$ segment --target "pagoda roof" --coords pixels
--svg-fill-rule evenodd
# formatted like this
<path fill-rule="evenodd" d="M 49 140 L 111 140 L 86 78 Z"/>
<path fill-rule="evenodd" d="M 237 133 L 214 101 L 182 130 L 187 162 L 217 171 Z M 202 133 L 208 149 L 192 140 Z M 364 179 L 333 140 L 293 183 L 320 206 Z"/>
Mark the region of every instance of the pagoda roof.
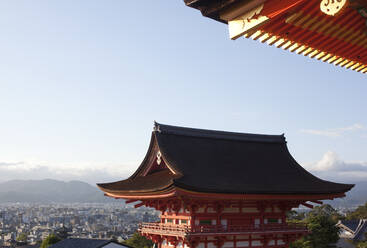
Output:
<path fill-rule="evenodd" d="M 289 152 L 284 135 L 266 135 L 238 133 L 188 128 L 172 126 L 155 123 L 148 152 L 143 162 L 134 174 L 129 179 L 111 183 L 97 184 L 108 196 L 127 198 L 142 196 L 146 197 L 173 194 L 178 191 L 213 194 L 262 195 L 316 195 L 343 194 L 355 185 L 330 182 L 318 178 L 308 172 L 296 162 Z M 162 163 L 157 165 L 157 159 Z"/>
<path fill-rule="evenodd" d="M 242 37 L 254 39 L 289 51 L 360 72 L 367 73 L 367 0 L 340 0 L 336 1 L 322 0 L 183 0 L 187 6 L 200 10 L 203 15 L 220 22 L 228 23 L 230 38 L 235 39 Z"/>

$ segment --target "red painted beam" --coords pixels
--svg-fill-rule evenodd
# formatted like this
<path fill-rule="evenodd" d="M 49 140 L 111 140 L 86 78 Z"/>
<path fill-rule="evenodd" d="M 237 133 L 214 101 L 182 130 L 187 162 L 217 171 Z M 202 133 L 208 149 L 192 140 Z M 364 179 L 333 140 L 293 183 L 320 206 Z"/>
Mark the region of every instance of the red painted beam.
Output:
<path fill-rule="evenodd" d="M 268 16 L 266 17 L 273 18 L 277 16 L 286 12 L 294 7 L 295 7 L 306 1 L 304 0 L 271 0 L 266 2 L 262 11 L 261 10 L 261 15 Z"/>
<path fill-rule="evenodd" d="M 202 199 L 220 199 L 224 200 L 231 199 L 241 199 L 245 201 L 252 200 L 301 200 L 306 201 L 317 200 L 332 199 L 345 196 L 345 194 L 343 193 L 332 194 L 306 195 L 298 194 L 300 195 L 288 195 L 266 194 L 235 194 L 207 193 L 203 193 L 191 191 L 176 187 L 176 194 L 184 196 L 196 197 L 200 197 Z"/>
<path fill-rule="evenodd" d="M 314 206 L 310 204 L 306 203 L 302 203 L 300 204 L 309 208 L 313 209 Z"/>
<path fill-rule="evenodd" d="M 146 204 L 144 203 L 146 202 L 142 202 L 133 206 L 135 207 L 133 208 L 138 208 Z"/>

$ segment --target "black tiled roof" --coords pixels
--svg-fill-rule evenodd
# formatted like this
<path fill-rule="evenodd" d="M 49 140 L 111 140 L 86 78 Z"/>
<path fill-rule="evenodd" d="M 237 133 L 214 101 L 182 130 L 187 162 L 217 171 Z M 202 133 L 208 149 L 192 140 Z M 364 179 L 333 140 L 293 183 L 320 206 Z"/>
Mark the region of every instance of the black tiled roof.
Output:
<path fill-rule="evenodd" d="M 350 237 L 355 241 L 363 241 L 365 237 L 364 235 L 367 233 L 367 219 L 356 219 L 354 220 L 342 220 L 338 222 L 338 226 L 342 228 L 343 229 L 345 229 L 352 233 Z"/>
<path fill-rule="evenodd" d="M 345 226 L 353 232 L 355 232 L 360 223 L 360 220 L 358 219 L 354 220 L 341 220 L 341 224 Z"/>
<path fill-rule="evenodd" d="M 159 190 L 163 190 L 173 184 L 174 174 L 168 170 L 163 170 L 152 174 L 143 177 L 143 176 L 136 177 L 132 179 L 132 178 L 125 180 L 112 183 L 106 183 L 102 185 L 112 191 L 119 191 L 124 190 L 128 191 L 130 190 L 146 192 Z"/>
<path fill-rule="evenodd" d="M 50 246 L 50 248 L 99 248 L 103 247 L 108 244 L 112 242 L 113 241 L 108 240 L 92 239 L 73 238 L 69 238 L 58 242 L 58 243 L 55 244 Z M 127 246 L 121 245 L 121 247 L 129 247 Z"/>
<path fill-rule="evenodd" d="M 221 22 L 226 23 L 226 21 L 222 20 L 220 17 L 220 12 L 237 4 L 242 3 L 247 1 L 249 0 L 184 0 L 185 4 L 190 7 L 200 10 L 203 16 L 205 16 Z"/>
<path fill-rule="evenodd" d="M 250 142 L 276 143 L 285 143 L 285 139 L 284 135 L 271 135 L 257 134 L 241 133 L 220 131 L 199 129 L 182 127 L 166 125 L 159 124 L 155 122 L 154 130 L 160 134 L 185 136 L 197 138 L 209 138 L 219 140 L 243 141 Z"/>
<path fill-rule="evenodd" d="M 172 170 L 177 173 L 174 177 L 164 177 L 154 176 L 155 180 L 152 180 L 154 173 L 150 175 L 150 181 L 143 184 L 149 185 L 150 189 L 144 188 L 148 191 L 162 189 L 163 183 L 167 188 L 174 186 L 198 192 L 211 193 L 246 194 L 334 194 L 343 193 L 351 189 L 355 185 L 334 183 L 320 179 L 308 172 L 295 161 L 289 152 L 283 135 L 262 135 L 237 133 L 187 128 L 164 125 L 156 123 L 152 136 L 151 146 L 147 156 L 135 174 L 126 180 L 110 184 L 100 184 L 99 187 L 106 192 L 110 190 L 130 193 L 141 192 L 142 188 L 137 186 L 137 181 L 141 182 L 148 179 L 141 173 L 149 164 L 149 156 L 154 158 L 157 149 L 161 152 L 163 159 Z M 118 185 L 125 185 L 120 189 Z M 167 185 L 167 180 L 172 183 Z M 152 147 L 156 147 L 155 151 Z"/>

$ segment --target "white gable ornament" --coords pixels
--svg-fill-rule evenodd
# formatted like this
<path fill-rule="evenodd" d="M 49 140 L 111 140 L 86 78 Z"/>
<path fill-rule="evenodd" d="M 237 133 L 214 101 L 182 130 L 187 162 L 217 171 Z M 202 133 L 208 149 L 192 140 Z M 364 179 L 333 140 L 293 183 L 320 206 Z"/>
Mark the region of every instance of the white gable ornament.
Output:
<path fill-rule="evenodd" d="M 160 165 L 162 160 L 162 158 L 161 160 L 162 155 L 160 151 L 158 151 L 156 156 L 157 158 L 157 164 Z"/>
<path fill-rule="evenodd" d="M 346 7 L 347 3 L 348 0 L 322 0 L 320 6 L 321 11 L 326 14 L 331 16 L 335 16 L 337 14 L 345 7 Z"/>

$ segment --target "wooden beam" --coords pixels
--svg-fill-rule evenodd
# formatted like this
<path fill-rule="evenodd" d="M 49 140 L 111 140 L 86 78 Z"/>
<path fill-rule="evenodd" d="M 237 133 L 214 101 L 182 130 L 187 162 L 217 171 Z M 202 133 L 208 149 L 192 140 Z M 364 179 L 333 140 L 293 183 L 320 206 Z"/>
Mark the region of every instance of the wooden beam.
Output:
<path fill-rule="evenodd" d="M 240 2 L 237 4 L 232 5 L 230 8 L 226 9 L 222 12 L 220 14 L 220 18 L 223 20 L 227 21 L 227 22 L 236 18 L 244 13 L 246 13 L 251 10 L 257 7 L 266 2 L 266 0 L 251 0 L 253 1 L 248 1 Z"/>
<path fill-rule="evenodd" d="M 138 208 L 146 204 L 144 203 L 146 202 L 142 202 L 133 206 L 135 207 L 133 208 Z"/>
<path fill-rule="evenodd" d="M 261 12 L 264 6 L 264 4 L 261 5 L 251 10 L 232 20 L 228 22 L 228 23 L 230 38 L 234 40 L 238 38 L 251 31 L 256 29 L 270 19 L 266 16 L 264 16 L 260 15 Z"/>
<path fill-rule="evenodd" d="M 310 204 L 306 203 L 302 203 L 300 204 L 309 208 L 313 209 L 314 206 Z"/>
<path fill-rule="evenodd" d="M 293 8 L 306 1 L 304 0 L 272 0 L 264 1 L 254 0 L 250 2 L 247 2 L 241 6 L 238 6 L 225 11 L 226 12 L 221 13 L 221 18 L 228 21 L 229 31 L 231 39 L 236 39 L 240 37 L 253 30 L 257 30 L 260 26 L 266 23 L 269 19 L 274 18 L 289 11 Z"/>
<path fill-rule="evenodd" d="M 270 18 L 273 18 L 281 14 L 285 13 L 294 7 L 304 2 L 306 2 L 306 0 L 268 0 L 265 4 L 263 12 L 261 14 L 266 16 Z"/>
<path fill-rule="evenodd" d="M 286 195 L 268 194 L 235 194 L 213 193 L 204 193 L 187 190 L 182 188 L 176 187 L 176 195 L 188 196 L 192 198 L 196 198 L 200 200 L 218 199 L 225 200 L 231 199 L 232 200 L 238 199 L 248 201 L 259 200 L 257 201 L 271 200 L 275 200 L 304 201 L 332 199 L 342 197 L 346 196 L 344 193 L 328 194 L 314 194 L 310 195 L 304 194 Z M 367 73 L 367 67 L 366 70 Z"/>

